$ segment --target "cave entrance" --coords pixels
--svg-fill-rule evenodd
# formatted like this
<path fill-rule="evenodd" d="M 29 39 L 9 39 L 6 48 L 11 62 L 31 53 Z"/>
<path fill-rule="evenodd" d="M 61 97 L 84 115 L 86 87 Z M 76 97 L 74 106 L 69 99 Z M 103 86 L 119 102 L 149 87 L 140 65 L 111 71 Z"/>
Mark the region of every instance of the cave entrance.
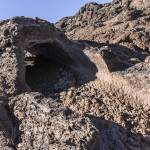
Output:
<path fill-rule="evenodd" d="M 35 91 L 43 93 L 44 95 L 48 95 L 51 93 L 59 92 L 61 90 L 65 90 L 65 89 L 70 87 L 72 83 L 73 79 L 73 75 L 71 73 L 68 68 L 72 61 L 70 57 L 67 52 L 66 53 L 62 47 L 61 47 L 56 43 L 39 43 L 37 44 L 32 44 L 29 49 L 28 51 L 31 55 L 26 55 L 25 59 L 26 67 L 26 74 L 25 76 L 27 84 L 28 84 L 32 91 Z"/>

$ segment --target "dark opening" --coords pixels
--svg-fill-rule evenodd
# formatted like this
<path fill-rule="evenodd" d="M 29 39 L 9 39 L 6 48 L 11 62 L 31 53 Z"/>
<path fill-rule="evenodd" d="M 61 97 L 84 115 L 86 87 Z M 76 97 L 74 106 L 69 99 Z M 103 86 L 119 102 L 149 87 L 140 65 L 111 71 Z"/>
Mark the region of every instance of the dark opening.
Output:
<path fill-rule="evenodd" d="M 54 92 L 59 92 L 60 90 L 64 90 L 69 87 L 72 86 L 72 82 L 74 79 L 73 75 L 70 73 L 68 68 L 72 61 L 70 57 L 58 44 L 54 43 L 44 43 L 40 44 L 33 44 L 29 51 L 32 54 L 36 54 L 36 56 L 32 57 L 33 56 L 27 57 L 25 58 L 26 66 L 26 81 L 27 83 L 30 87 L 32 91 L 37 91 L 43 93 L 44 95 L 48 95 Z"/>
<path fill-rule="evenodd" d="M 58 43 L 52 42 L 54 43 L 45 43 L 37 44 L 33 45 L 31 49 L 31 54 L 33 50 L 34 51 L 35 51 L 44 58 L 44 60 L 48 61 L 48 62 L 58 66 L 65 67 L 69 65 L 72 61 L 70 57 L 67 52 L 66 53 L 64 49 L 63 51 L 63 48 L 61 46 L 60 47 Z"/>

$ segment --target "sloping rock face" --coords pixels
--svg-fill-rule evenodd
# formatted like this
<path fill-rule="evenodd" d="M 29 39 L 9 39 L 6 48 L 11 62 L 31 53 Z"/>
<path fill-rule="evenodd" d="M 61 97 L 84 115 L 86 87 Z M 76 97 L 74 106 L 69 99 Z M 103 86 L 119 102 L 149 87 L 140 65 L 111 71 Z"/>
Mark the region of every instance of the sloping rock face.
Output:
<path fill-rule="evenodd" d="M 90 3 L 83 6 L 75 16 L 64 18 L 57 23 L 56 22 L 56 27 L 57 27 L 66 32 L 66 35 L 72 39 L 85 40 L 95 41 L 101 43 L 111 43 L 109 44 L 115 43 L 124 45 L 131 48 L 134 47 L 148 51 L 150 46 L 149 43 L 150 36 L 149 33 L 149 22 L 150 6 L 149 1 L 135 0 L 131 1 L 127 0 L 115 0 L 111 3 L 105 4 Z"/>
<path fill-rule="evenodd" d="M 150 5 L 149 1 L 139 0 L 115 0 L 111 3 L 103 4 L 91 3 L 84 5 L 75 16 L 63 18 L 63 19 L 56 23 L 56 27 L 65 32 L 66 35 L 71 39 L 83 41 L 89 44 L 96 45 L 108 68 L 112 75 L 98 75 L 98 78 L 102 78 L 101 80 L 114 84 L 115 88 L 119 89 L 120 87 L 124 91 L 129 95 L 134 95 L 134 97 L 140 97 L 141 101 L 148 105 L 150 100 L 149 95 L 149 71 L 149 63 L 144 61 L 149 56 L 150 44 L 150 25 L 149 21 L 150 11 Z M 107 76 L 107 79 L 102 77 Z M 135 65 L 137 67 L 131 67 Z M 128 71 L 132 69 L 132 72 Z M 132 93 L 137 93 L 135 95 Z M 135 89 L 134 91 L 131 89 Z M 142 71 L 136 71 L 141 70 Z"/>
<path fill-rule="evenodd" d="M 149 61 L 150 49 L 150 25 L 149 21 L 150 11 L 150 5 L 149 1 L 135 0 L 131 1 L 127 0 L 115 0 L 111 3 L 105 4 L 90 3 L 83 6 L 75 16 L 63 18 L 54 25 L 66 34 L 68 38 L 75 40 L 79 40 L 84 43 L 91 45 L 97 48 L 97 51 L 102 57 L 106 67 L 103 68 L 102 71 L 97 74 L 98 80 L 95 81 L 77 89 L 70 89 L 70 92 L 66 93 L 62 93 L 62 102 L 76 112 L 92 114 L 92 115 L 116 122 L 123 126 L 129 131 L 136 133 L 141 133 L 149 136 L 149 120 L 137 116 L 144 113 L 149 119 L 149 106 L 145 106 L 150 103 L 150 65 Z M 121 141 L 122 147 L 112 145 L 112 142 L 108 143 L 109 146 L 103 147 L 103 149 L 149 149 L 149 145 L 144 144 L 140 141 L 137 143 L 141 143 L 141 146 L 129 144 L 129 146 L 126 141 Z M 144 104 L 144 107 L 138 104 L 138 102 Z M 89 56 L 94 63 L 94 58 Z M 140 118 L 138 122 L 135 119 Z"/>

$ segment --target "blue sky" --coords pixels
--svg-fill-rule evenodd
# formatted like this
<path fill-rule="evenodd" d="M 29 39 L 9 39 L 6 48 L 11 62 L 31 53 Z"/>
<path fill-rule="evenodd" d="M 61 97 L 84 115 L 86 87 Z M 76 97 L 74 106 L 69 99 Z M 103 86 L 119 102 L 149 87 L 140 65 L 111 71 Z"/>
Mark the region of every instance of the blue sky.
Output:
<path fill-rule="evenodd" d="M 69 16 L 70 16 L 76 13 L 82 5 L 83 6 L 85 3 L 93 1 L 91 0 L 0 0 L 0 20 L 7 19 L 14 16 L 20 16 L 35 17 L 39 17 L 47 20 L 51 22 L 55 22 L 62 18 L 62 17 Z M 92 0 L 99 3 L 111 2 L 110 1 L 112 0 Z"/>

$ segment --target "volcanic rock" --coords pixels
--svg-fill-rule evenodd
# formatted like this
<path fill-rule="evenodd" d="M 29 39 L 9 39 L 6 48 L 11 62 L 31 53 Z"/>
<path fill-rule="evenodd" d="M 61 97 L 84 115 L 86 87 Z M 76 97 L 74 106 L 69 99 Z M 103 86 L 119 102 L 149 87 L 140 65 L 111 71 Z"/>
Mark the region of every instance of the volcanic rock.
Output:
<path fill-rule="evenodd" d="M 47 99 L 42 96 L 41 94 L 37 93 L 27 93 L 19 95 L 12 100 L 10 104 L 14 106 L 14 113 L 17 118 L 22 121 L 20 125 L 20 129 L 23 133 L 21 136 L 22 142 L 20 142 L 17 148 L 17 149 L 21 150 L 26 149 L 68 149 L 95 149 L 99 138 L 99 133 L 97 129 L 93 125 L 91 121 L 86 117 L 82 117 L 74 113 L 70 110 L 69 109 L 62 106 L 58 103 L 51 99 Z"/>
<path fill-rule="evenodd" d="M 24 91 L 29 90 L 28 86 L 26 85 L 25 76 L 25 55 L 27 58 L 28 54 L 26 52 L 33 54 L 29 56 L 36 55 L 41 56 L 48 61 L 57 65 L 62 66 L 66 66 L 77 74 L 88 75 L 90 73 L 88 68 L 92 64 L 81 50 L 83 46 L 77 43 L 71 41 L 67 39 L 65 35 L 57 30 L 54 26 L 46 21 L 41 20 L 37 18 L 36 20 L 28 18 L 21 17 L 17 17 L 1 22 L 0 33 L 1 33 L 0 42 L 1 40 L 0 47 L 1 52 L 0 55 L 0 84 L 2 88 L 3 86 L 2 92 L 8 95 L 14 95 L 20 92 Z M 84 68 L 81 67 L 84 66 Z"/>
<path fill-rule="evenodd" d="M 39 18 L 34 19 L 23 17 L 16 17 L 6 20 L 0 22 L 0 150 L 10 149 L 26 150 L 31 149 L 50 150 L 54 149 L 59 150 L 113 150 L 150 150 L 150 64 L 150 4 L 148 0 L 113 0 L 113 2 L 105 4 L 89 3 L 82 7 L 76 15 L 71 17 L 66 17 L 57 22 L 55 25 Z"/>

